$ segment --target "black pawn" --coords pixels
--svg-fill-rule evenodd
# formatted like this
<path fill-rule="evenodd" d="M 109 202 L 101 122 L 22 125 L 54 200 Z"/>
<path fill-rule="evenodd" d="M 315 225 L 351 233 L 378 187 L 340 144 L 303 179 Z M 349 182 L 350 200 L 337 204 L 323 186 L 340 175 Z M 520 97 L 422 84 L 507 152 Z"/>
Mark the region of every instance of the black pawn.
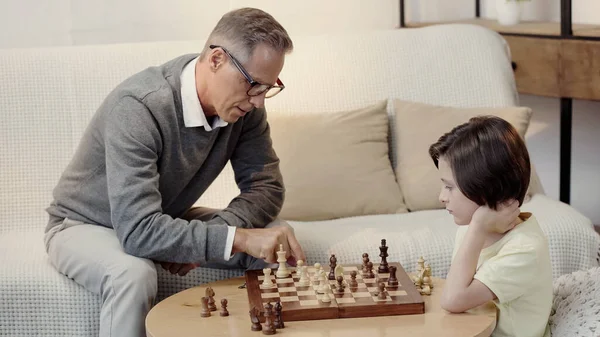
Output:
<path fill-rule="evenodd" d="M 345 288 L 345 287 L 343 283 L 343 278 L 341 275 L 337 277 L 337 282 L 336 291 L 339 293 L 343 293 Z"/>
<path fill-rule="evenodd" d="M 222 299 L 221 302 L 221 307 L 220 316 L 225 317 L 225 316 L 229 316 L 229 313 L 227 309 L 227 303 L 228 303 L 227 299 Z"/>
<path fill-rule="evenodd" d="M 284 322 L 282 318 L 282 306 L 280 301 L 277 301 L 274 308 L 275 310 L 275 319 L 274 324 L 276 329 L 281 329 L 285 328 Z"/>
<path fill-rule="evenodd" d="M 351 290 L 356 290 L 358 287 L 358 283 L 356 280 L 357 272 L 355 271 L 353 271 L 350 273 L 351 279 L 349 283 L 349 286 Z"/>
<path fill-rule="evenodd" d="M 367 266 L 369 262 L 369 257 L 367 253 L 363 253 L 362 257 L 363 259 L 362 270 L 362 274 L 365 275 L 368 273 L 368 266 Z"/>

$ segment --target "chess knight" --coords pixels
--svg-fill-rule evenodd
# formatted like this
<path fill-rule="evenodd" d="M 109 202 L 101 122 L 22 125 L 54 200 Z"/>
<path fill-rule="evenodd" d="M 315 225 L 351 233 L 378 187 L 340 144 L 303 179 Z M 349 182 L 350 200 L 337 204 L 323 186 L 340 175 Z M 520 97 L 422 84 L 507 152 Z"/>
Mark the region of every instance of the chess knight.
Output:
<path fill-rule="evenodd" d="M 425 263 L 425 259 L 421 256 L 418 261 L 416 275 L 412 275 L 412 280 L 416 287 L 419 292 L 423 295 L 430 295 L 433 288 L 433 284 L 430 265 Z"/>

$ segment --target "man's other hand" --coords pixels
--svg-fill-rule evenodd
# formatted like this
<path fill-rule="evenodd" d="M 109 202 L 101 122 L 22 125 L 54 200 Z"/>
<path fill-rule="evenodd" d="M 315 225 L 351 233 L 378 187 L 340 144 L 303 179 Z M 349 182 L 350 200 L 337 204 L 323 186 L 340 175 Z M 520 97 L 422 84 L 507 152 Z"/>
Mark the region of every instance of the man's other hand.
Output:
<path fill-rule="evenodd" d="M 177 274 L 180 276 L 184 276 L 190 271 L 198 267 L 198 264 L 192 263 L 186 263 L 182 264 L 178 263 L 163 262 L 159 262 L 163 269 L 168 271 L 172 274 Z"/>

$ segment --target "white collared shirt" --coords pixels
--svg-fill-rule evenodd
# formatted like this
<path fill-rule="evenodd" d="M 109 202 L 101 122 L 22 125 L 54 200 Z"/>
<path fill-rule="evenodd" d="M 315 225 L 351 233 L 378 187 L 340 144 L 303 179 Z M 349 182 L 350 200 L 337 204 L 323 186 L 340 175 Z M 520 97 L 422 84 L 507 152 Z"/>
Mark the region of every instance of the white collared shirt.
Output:
<path fill-rule="evenodd" d="M 180 77 L 181 83 L 181 93 L 183 116 L 185 127 L 196 127 L 203 126 L 206 131 L 211 131 L 216 128 L 228 125 L 229 124 L 218 116 L 214 120 L 211 127 L 208 122 L 200 103 L 197 92 L 195 76 L 195 66 L 199 58 L 195 58 L 185 66 Z"/>
<path fill-rule="evenodd" d="M 198 61 L 199 56 L 187 64 L 182 71 L 180 78 L 181 84 L 181 97 L 184 123 L 186 127 L 198 127 L 203 126 L 206 131 L 209 132 L 216 128 L 228 125 L 228 123 L 223 120 L 218 116 L 214 120 L 211 127 L 208 122 L 200 103 L 197 92 L 195 76 L 195 66 Z M 225 262 L 230 259 L 234 241 L 236 226 L 229 226 L 224 255 Z"/>

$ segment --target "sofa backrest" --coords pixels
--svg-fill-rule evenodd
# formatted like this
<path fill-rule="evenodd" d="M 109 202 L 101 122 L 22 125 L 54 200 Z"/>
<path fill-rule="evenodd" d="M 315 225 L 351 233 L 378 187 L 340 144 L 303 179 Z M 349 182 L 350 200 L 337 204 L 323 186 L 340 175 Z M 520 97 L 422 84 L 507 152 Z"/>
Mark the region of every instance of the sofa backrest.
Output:
<path fill-rule="evenodd" d="M 397 98 L 435 104 L 462 107 L 489 107 L 512 106 L 518 102 L 507 48 L 503 39 L 494 32 L 476 26 L 464 25 L 448 25 L 423 28 L 367 32 L 359 34 L 293 37 L 295 49 L 287 58 L 281 77 L 287 87 L 283 93 L 267 101 L 268 113 L 325 113 L 364 107 L 381 100 Z M 105 96 L 114 86 L 132 74 L 149 66 L 159 64 L 181 54 L 198 52 L 203 45 L 203 40 L 112 45 L 0 50 L 0 107 L 3 118 L 0 128 L 1 145 L 0 206 L 0 231 L 43 228 L 48 220 L 44 210 L 51 201 L 51 191 L 71 157 L 90 118 Z M 224 207 L 238 192 L 229 166 L 200 200 L 199 204 L 212 207 Z"/>

